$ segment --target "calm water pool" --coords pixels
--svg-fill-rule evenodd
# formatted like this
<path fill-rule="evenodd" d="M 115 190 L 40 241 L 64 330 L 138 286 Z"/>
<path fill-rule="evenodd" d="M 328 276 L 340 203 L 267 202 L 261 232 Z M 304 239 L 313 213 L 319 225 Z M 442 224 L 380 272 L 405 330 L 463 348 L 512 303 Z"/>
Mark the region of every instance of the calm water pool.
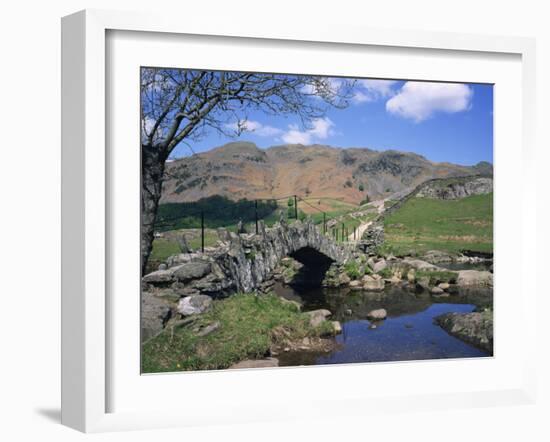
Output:
<path fill-rule="evenodd" d="M 304 311 L 327 307 L 333 314 L 332 319 L 340 321 L 344 331 L 335 338 L 337 344 L 333 352 L 322 354 L 309 351 L 301 351 L 284 353 L 278 356 L 281 366 L 312 365 L 363 362 L 398 361 L 491 356 L 486 352 L 476 348 L 450 335 L 434 323 L 433 319 L 438 315 L 450 312 L 464 313 L 473 311 L 477 305 L 486 305 L 491 301 L 492 293 L 488 291 L 464 293 L 446 298 L 434 299 L 427 293 L 411 293 L 403 289 L 394 287 L 379 293 L 343 290 L 331 290 L 319 288 L 299 289 L 278 285 L 275 290 L 282 296 L 302 302 Z M 367 313 L 376 308 L 385 308 L 389 314 L 386 320 L 373 322 L 366 319 Z"/>

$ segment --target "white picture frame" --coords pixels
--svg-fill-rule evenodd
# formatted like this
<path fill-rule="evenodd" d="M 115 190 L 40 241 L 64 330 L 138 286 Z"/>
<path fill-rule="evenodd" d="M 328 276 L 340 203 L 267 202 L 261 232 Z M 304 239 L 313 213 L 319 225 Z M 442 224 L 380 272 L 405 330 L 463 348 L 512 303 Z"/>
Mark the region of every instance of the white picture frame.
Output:
<path fill-rule="evenodd" d="M 520 122 L 517 120 L 520 146 L 515 153 L 521 157 L 525 189 L 535 178 L 531 173 L 534 159 L 535 47 L 533 39 L 406 31 L 394 31 L 333 26 L 329 27 L 305 26 L 210 20 L 196 20 L 182 25 L 178 19 L 165 15 L 87 10 L 63 18 L 62 25 L 62 361 L 62 424 L 87 432 L 194 425 L 206 425 L 212 420 L 219 422 L 248 422 L 295 417 L 334 415 L 335 409 L 330 403 L 338 400 L 338 414 L 369 414 L 375 410 L 393 412 L 414 408 L 433 409 L 529 403 L 534 402 L 536 357 L 533 338 L 536 325 L 532 320 L 520 330 L 525 352 L 520 356 L 521 376 L 502 387 L 449 393 L 433 391 L 426 394 L 379 394 L 374 405 L 360 390 L 356 396 L 335 395 L 326 399 L 310 398 L 308 410 L 291 400 L 284 409 L 278 404 L 259 407 L 245 395 L 234 398 L 233 408 L 207 415 L 199 405 L 193 414 L 183 409 L 169 413 L 160 409 L 112 410 L 109 402 L 113 349 L 108 338 L 112 315 L 109 298 L 109 247 L 112 231 L 108 227 L 111 221 L 110 170 L 106 127 L 108 92 L 106 73 L 108 51 L 106 38 L 108 32 L 150 32 L 168 36 L 210 36 L 283 42 L 288 45 L 303 42 L 354 47 L 400 48 L 404 51 L 422 49 L 444 52 L 469 53 L 481 58 L 486 54 L 498 54 L 517 57 L 521 66 Z M 519 247 L 523 266 L 521 274 L 527 274 L 526 257 L 535 255 L 535 193 L 520 190 L 518 194 L 522 200 Z M 228 373 L 232 382 L 265 382 L 268 371 L 261 374 L 256 370 Z M 521 306 L 536 305 L 534 281 L 524 277 L 521 283 Z M 218 373 L 201 373 L 197 383 L 209 376 L 215 385 L 222 386 L 225 381 Z M 301 368 L 277 370 L 288 379 L 299 376 Z M 357 365 L 345 375 L 359 377 L 363 366 Z M 164 385 L 174 382 L 164 375 Z M 344 368 L 331 367 L 326 373 Z M 497 158 L 496 163 L 497 184 L 499 163 Z"/>

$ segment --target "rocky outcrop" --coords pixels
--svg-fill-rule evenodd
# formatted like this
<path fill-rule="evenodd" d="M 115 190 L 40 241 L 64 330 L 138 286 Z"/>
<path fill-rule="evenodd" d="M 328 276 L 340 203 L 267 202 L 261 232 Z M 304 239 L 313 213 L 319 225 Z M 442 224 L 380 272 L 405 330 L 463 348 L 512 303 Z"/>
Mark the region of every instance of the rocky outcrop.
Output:
<path fill-rule="evenodd" d="M 467 270 L 463 270 L 458 272 L 457 285 L 464 287 L 493 287 L 493 274 L 488 271 Z"/>
<path fill-rule="evenodd" d="M 143 342 L 155 336 L 162 331 L 166 323 L 171 318 L 171 307 L 168 303 L 148 292 L 144 292 L 142 295 L 141 322 L 141 341 Z"/>
<path fill-rule="evenodd" d="M 435 318 L 435 322 L 450 334 L 468 343 L 484 350 L 491 354 L 493 353 L 493 315 L 490 310 L 485 312 L 461 313 L 449 313 L 441 315 Z"/>
<path fill-rule="evenodd" d="M 439 177 L 460 176 L 491 172 L 492 165 L 485 163 L 484 167 L 455 165 L 448 163 L 433 163 L 417 154 L 394 151 L 379 151 L 363 148 L 353 148 L 349 149 L 319 145 L 281 145 L 263 149 L 250 142 L 236 141 L 213 149 L 167 163 L 161 203 L 195 201 L 214 196 L 222 196 L 235 200 L 243 198 L 250 200 L 286 195 L 290 192 L 300 194 L 324 195 L 358 204 L 367 195 L 372 198 L 378 199 L 415 186 L 428 179 Z M 266 190 L 272 194 L 267 195 Z"/>
<path fill-rule="evenodd" d="M 447 200 L 464 198 L 468 196 L 486 194 L 493 192 L 493 177 L 461 177 L 459 178 L 452 178 L 440 180 L 432 180 L 427 183 L 417 192 L 416 196 L 421 197 Z"/>
<path fill-rule="evenodd" d="M 329 317 L 331 316 L 331 312 L 329 310 L 325 309 L 320 309 L 311 311 L 305 313 L 309 318 L 309 322 L 310 326 L 315 327 L 319 326 L 322 323 Z"/>
<path fill-rule="evenodd" d="M 381 278 L 376 278 L 372 276 L 366 275 L 362 278 L 363 285 L 363 289 L 366 291 L 383 291 L 385 286 L 385 281 Z"/>

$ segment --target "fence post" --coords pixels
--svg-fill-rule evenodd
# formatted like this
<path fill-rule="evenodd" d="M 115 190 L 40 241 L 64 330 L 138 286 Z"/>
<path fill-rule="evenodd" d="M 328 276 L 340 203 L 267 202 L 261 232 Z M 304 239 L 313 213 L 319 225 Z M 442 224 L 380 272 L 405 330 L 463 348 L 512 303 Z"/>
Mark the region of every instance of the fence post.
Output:
<path fill-rule="evenodd" d="M 204 244 L 205 240 L 204 235 L 204 211 L 201 211 L 201 250 L 204 254 Z"/>
<path fill-rule="evenodd" d="M 254 201 L 255 209 L 255 226 L 256 236 L 258 233 L 258 213 L 257 200 Z"/>
<path fill-rule="evenodd" d="M 323 212 L 323 233 L 326 234 L 326 214 L 327 213 Z"/>
<path fill-rule="evenodd" d="M 297 197 L 298 196 L 294 195 L 294 201 L 295 215 L 295 219 L 298 220 L 298 214 L 297 201 Z"/>
<path fill-rule="evenodd" d="M 344 240 L 345 228 L 344 223 L 342 223 L 342 242 L 344 242 Z"/>
<path fill-rule="evenodd" d="M 356 240 L 356 227 L 354 227 L 353 236 L 354 236 L 354 240 Z"/>

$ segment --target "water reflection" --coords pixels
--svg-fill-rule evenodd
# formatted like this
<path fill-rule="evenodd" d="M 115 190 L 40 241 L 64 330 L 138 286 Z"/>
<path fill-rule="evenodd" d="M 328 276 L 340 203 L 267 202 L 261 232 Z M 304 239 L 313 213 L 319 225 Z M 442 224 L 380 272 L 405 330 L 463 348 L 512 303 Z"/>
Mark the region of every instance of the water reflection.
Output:
<path fill-rule="evenodd" d="M 284 353 L 279 356 L 280 364 L 289 366 L 359 362 L 394 361 L 489 356 L 486 352 L 463 342 L 452 336 L 433 323 L 433 319 L 438 315 L 450 312 L 470 312 L 478 308 L 492 305 L 492 289 L 457 290 L 451 297 L 436 299 L 426 292 L 416 293 L 397 286 L 389 287 L 385 291 L 376 293 L 370 292 L 319 288 L 291 287 L 278 284 L 274 289 L 279 295 L 302 303 L 304 311 L 327 307 L 333 314 L 332 319 L 340 321 L 344 331 L 336 337 L 336 349 L 328 354 L 305 351 Z M 385 308 L 389 316 L 383 321 L 369 321 L 366 316 L 371 310 Z"/>

